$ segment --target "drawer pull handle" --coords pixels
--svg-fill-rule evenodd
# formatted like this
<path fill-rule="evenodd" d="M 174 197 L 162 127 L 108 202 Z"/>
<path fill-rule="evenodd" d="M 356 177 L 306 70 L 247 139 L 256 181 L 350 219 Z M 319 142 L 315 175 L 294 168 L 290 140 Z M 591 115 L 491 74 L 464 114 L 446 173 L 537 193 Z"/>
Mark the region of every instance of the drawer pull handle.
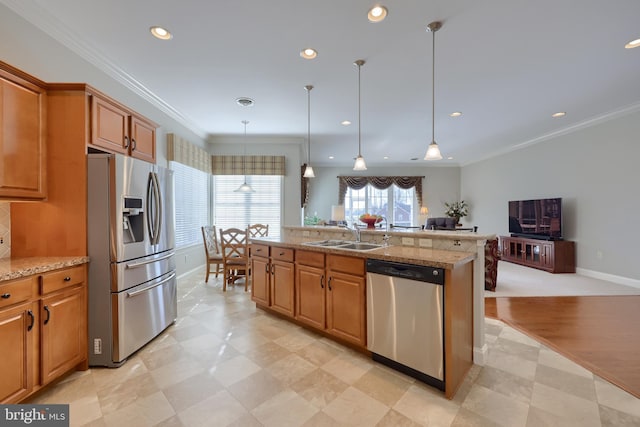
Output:
<path fill-rule="evenodd" d="M 128 136 L 125 135 L 124 138 L 124 148 L 127 149 L 129 148 L 129 144 L 130 145 Z"/>
<path fill-rule="evenodd" d="M 31 322 L 29 326 L 27 327 L 27 331 L 31 331 L 34 325 L 35 319 L 35 317 L 32 311 L 33 310 L 29 310 L 28 309 L 27 314 L 31 319 Z"/>
<path fill-rule="evenodd" d="M 324 275 L 322 275 L 320 279 L 320 284 L 322 289 L 324 289 Z"/>
<path fill-rule="evenodd" d="M 47 316 L 44 322 L 44 325 L 47 325 L 50 319 L 51 314 L 50 311 L 49 307 L 45 305 L 44 308 L 47 314 Z"/>
<path fill-rule="evenodd" d="M 284 252 L 280 252 L 279 255 L 279 256 L 283 256 L 285 253 Z"/>
<path fill-rule="evenodd" d="M 5 293 L 1 295 L 1 298 L 4 299 L 8 299 L 12 296 L 11 295 L 10 293 Z"/>
<path fill-rule="evenodd" d="M 71 277 L 67 276 L 63 279 L 66 283 L 67 282 L 71 281 Z"/>
<path fill-rule="evenodd" d="M 331 285 L 332 277 L 329 277 L 328 282 L 328 290 L 331 291 L 332 291 Z"/>

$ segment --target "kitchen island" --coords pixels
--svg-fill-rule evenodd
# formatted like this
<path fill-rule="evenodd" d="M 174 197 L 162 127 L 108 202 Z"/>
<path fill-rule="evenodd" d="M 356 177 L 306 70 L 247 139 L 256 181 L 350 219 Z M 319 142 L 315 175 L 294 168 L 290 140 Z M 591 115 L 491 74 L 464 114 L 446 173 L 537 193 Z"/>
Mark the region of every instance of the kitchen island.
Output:
<path fill-rule="evenodd" d="M 444 390 L 447 397 L 452 398 L 474 361 L 474 293 L 475 262 L 477 258 L 476 242 L 480 236 L 470 232 L 466 239 L 454 238 L 449 242 L 457 248 L 468 247 L 470 251 L 444 249 L 435 244 L 434 234 L 428 235 L 412 236 L 410 246 L 407 232 L 361 231 L 362 241 L 381 245 L 386 233 L 390 245 L 368 250 L 354 250 L 312 244 L 323 239 L 352 239 L 352 231 L 333 227 L 285 227 L 282 238 L 252 238 L 252 298 L 258 307 L 285 316 L 295 322 L 308 327 L 355 348 L 367 352 L 366 285 L 366 260 L 381 260 L 439 269 L 444 272 L 443 330 L 444 376 Z"/>

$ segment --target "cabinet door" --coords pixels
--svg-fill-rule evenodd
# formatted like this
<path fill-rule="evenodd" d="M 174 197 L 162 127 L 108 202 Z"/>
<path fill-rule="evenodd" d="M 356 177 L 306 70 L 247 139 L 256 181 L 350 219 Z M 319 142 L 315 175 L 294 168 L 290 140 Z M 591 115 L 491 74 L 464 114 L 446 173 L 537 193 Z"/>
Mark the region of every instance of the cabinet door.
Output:
<path fill-rule="evenodd" d="M 319 329 L 325 329 L 325 290 L 326 286 L 325 269 L 303 265 L 298 265 L 296 271 L 296 293 L 295 291 L 296 299 L 296 319 L 309 325 Z"/>
<path fill-rule="evenodd" d="M 46 154 L 45 150 L 46 132 L 46 97 L 45 90 L 0 70 L 0 197 L 10 199 L 42 199 L 46 197 Z"/>
<path fill-rule="evenodd" d="M 366 345 L 365 277 L 335 272 L 328 270 L 327 295 L 327 312 L 326 316 L 327 326 L 327 330 L 335 336 L 362 346 Z"/>
<path fill-rule="evenodd" d="M 554 244 L 550 243 L 542 243 L 541 246 L 541 260 L 540 265 L 544 268 L 549 270 L 553 270 L 555 265 L 554 254 Z"/>
<path fill-rule="evenodd" d="M 84 285 L 69 288 L 42 298 L 41 303 L 43 307 L 40 311 L 41 325 L 41 349 L 42 371 L 42 385 L 46 384 L 53 380 L 87 358 L 87 347 L 86 343 L 87 331 L 86 291 Z"/>
<path fill-rule="evenodd" d="M 294 264 L 291 262 L 286 262 L 275 260 L 271 260 L 271 308 L 283 314 L 294 317 L 294 283 L 295 277 Z"/>
<path fill-rule="evenodd" d="M 16 403 L 29 394 L 33 386 L 34 358 L 34 353 L 38 329 L 35 319 L 35 314 L 37 310 L 37 303 L 25 303 L 9 308 L 0 311 L 0 346 L 2 350 L 2 363 L 0 363 L 0 403 Z"/>
<path fill-rule="evenodd" d="M 260 305 L 269 306 L 270 300 L 269 282 L 270 280 L 270 267 L 268 258 L 256 257 L 255 256 L 251 258 L 251 297 L 253 301 Z"/>
<path fill-rule="evenodd" d="M 131 116 L 131 131 L 130 152 L 131 156 L 143 160 L 153 163 L 156 162 L 155 150 L 156 134 L 156 129 L 154 125 L 143 120 L 135 116 Z"/>
<path fill-rule="evenodd" d="M 129 120 L 129 113 L 115 105 L 94 95 L 92 98 L 91 127 L 91 142 L 92 144 L 103 148 L 110 152 L 114 152 L 124 154 L 128 154 L 130 147 L 130 142 L 128 130 Z"/>

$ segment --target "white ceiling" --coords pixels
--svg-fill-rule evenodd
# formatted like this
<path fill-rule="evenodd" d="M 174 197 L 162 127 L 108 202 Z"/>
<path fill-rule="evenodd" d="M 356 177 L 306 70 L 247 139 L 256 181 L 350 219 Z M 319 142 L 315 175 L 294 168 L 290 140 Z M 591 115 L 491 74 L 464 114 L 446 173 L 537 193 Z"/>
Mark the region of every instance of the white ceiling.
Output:
<path fill-rule="evenodd" d="M 205 139 L 244 134 L 241 120 L 249 120 L 248 135 L 296 137 L 303 141 L 307 134 L 307 96 L 304 86 L 311 83 L 311 163 L 317 165 L 351 165 L 358 149 L 357 68 L 352 63 L 359 58 L 367 61 L 361 70 L 361 105 L 362 153 L 369 165 L 403 164 L 435 164 L 422 160 L 431 137 L 431 76 L 432 34 L 426 31 L 427 23 L 438 20 L 444 25 L 436 34 L 436 80 L 435 137 L 445 157 L 454 157 L 437 164 L 465 164 L 640 108 L 640 48 L 624 49 L 625 43 L 640 37 L 640 0 L 384 0 L 390 14 L 383 23 L 370 24 L 365 15 L 376 0 L 276 0 L 268 1 L 246 0 L 220 1 L 190 0 L 0 0 L 18 13 L 118 79 L 154 100 L 160 107 Z M 162 25 L 173 33 L 173 39 L 165 42 L 153 38 L 148 31 L 152 25 Z M 311 61 L 300 58 L 299 51 L 307 46 L 318 50 L 318 57 Z M 234 102 L 239 96 L 255 99 L 254 107 L 241 107 Z M 565 118 L 552 119 L 552 112 L 567 111 Z M 461 118 L 448 117 L 452 111 L 462 111 Z M 346 119 L 354 123 L 346 127 L 339 123 Z"/>

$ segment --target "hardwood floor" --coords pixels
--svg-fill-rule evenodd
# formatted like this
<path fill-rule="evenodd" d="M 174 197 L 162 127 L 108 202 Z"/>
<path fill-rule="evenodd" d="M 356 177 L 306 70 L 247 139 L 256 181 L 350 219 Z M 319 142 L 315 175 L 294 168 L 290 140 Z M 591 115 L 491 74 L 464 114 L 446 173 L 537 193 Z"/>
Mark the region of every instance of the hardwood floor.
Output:
<path fill-rule="evenodd" d="M 485 298 L 485 316 L 500 320 L 539 341 L 573 361 L 630 393 L 640 399 L 640 296 L 581 296 L 577 297 L 511 297 Z"/>

